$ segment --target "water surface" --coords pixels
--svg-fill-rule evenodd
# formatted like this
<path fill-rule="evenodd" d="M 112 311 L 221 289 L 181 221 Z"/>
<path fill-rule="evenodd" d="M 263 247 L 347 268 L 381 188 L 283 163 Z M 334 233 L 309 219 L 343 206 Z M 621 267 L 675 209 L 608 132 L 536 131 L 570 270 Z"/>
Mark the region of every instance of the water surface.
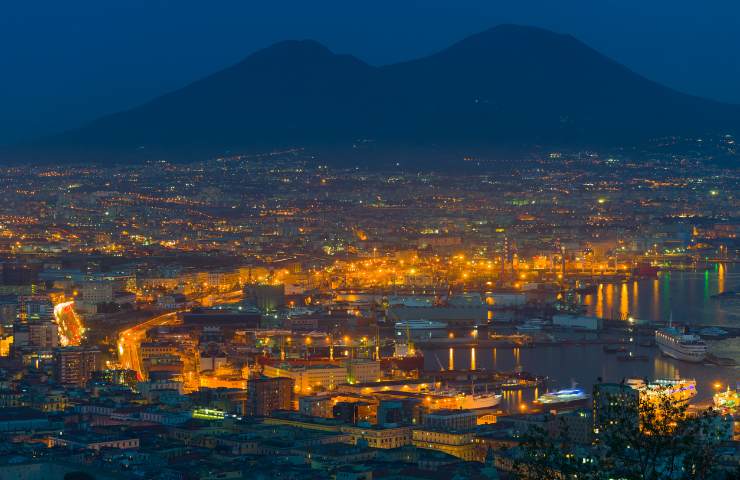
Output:
<path fill-rule="evenodd" d="M 727 264 L 715 264 L 705 269 L 693 271 L 672 271 L 660 272 L 658 278 L 637 280 L 625 283 L 609 284 L 600 284 L 598 293 L 582 296 L 582 302 L 587 305 L 588 314 L 611 319 L 625 319 L 629 317 L 654 321 L 667 321 L 672 313 L 674 322 L 691 325 L 713 325 L 740 326 L 740 301 L 727 299 L 719 300 L 711 296 L 727 290 L 740 291 L 740 273 L 735 265 Z"/>

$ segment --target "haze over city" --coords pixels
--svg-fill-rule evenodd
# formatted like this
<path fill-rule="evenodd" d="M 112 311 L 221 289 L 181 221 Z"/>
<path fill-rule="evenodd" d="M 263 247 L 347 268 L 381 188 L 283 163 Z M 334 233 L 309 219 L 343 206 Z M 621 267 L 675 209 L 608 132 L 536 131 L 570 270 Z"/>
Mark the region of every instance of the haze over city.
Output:
<path fill-rule="evenodd" d="M 740 6 L 727 2 L 461 2 L 190 2 L 35 2 L 3 6 L 0 39 L 6 46 L 0 83 L 0 368 L 0 479 L 410 479 L 740 479 L 740 344 L 738 152 L 740 129 Z"/>

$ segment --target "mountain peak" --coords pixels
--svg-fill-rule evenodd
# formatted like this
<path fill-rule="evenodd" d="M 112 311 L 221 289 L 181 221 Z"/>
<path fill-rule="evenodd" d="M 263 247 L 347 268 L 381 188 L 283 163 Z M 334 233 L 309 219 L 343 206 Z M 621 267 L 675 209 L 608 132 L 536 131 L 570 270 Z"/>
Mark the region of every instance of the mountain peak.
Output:
<path fill-rule="evenodd" d="M 330 68 L 341 68 L 348 65 L 368 67 L 361 61 L 354 56 L 336 54 L 318 41 L 305 39 L 307 40 L 290 40 L 278 42 L 252 54 L 236 65 L 237 69 L 248 69 L 252 70 L 285 68 L 287 72 L 297 69 L 307 70 L 305 69 L 315 70 L 322 66 Z"/>
<path fill-rule="evenodd" d="M 314 40 L 307 39 L 301 40 L 288 40 L 277 42 L 255 53 L 254 55 L 298 55 L 321 56 L 330 56 L 334 55 L 326 46 Z"/>
<path fill-rule="evenodd" d="M 498 24 L 483 31 L 471 36 L 492 34 L 507 35 L 531 35 L 554 36 L 560 36 L 562 35 L 544 28 L 534 26 L 515 24 Z"/>
<path fill-rule="evenodd" d="M 501 24 L 465 38 L 449 47 L 446 51 L 452 51 L 467 50 L 480 51 L 488 49 L 535 50 L 545 51 L 555 48 L 565 47 L 570 48 L 575 46 L 588 47 L 570 35 L 557 33 L 540 27 L 527 26 L 512 24 Z"/>

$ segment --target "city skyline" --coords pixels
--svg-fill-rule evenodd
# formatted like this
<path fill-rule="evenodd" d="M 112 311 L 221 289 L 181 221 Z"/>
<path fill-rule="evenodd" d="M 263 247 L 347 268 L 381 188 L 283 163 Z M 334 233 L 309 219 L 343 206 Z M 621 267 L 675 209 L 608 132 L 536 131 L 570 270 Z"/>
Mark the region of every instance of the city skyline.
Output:
<path fill-rule="evenodd" d="M 136 0 L 127 3 L 14 6 L 0 20 L 0 39 L 30 40 L 9 54 L 6 96 L 18 94 L 0 115 L 0 141 L 34 131 L 38 137 L 0 149 L 0 480 L 264 480 L 736 480 L 740 473 L 740 106 L 690 94 L 727 83 L 712 65 L 732 70 L 736 53 L 719 44 L 738 7 L 715 8 L 658 2 L 638 13 L 629 2 L 512 5 L 468 1 L 389 4 L 278 4 L 151 2 L 146 8 Z M 706 68 L 675 83 L 656 80 L 675 71 L 679 51 L 692 63 L 701 48 Z M 98 118 L 89 124 L 49 136 L 42 129 Z M 643 75 L 634 65 L 657 53 L 666 55 Z M 58 77 L 39 77 L 37 67 L 65 64 Z M 644 40 L 647 29 L 653 34 L 684 32 L 687 38 Z M 167 52 L 173 56 L 149 69 L 140 83 L 141 67 Z M 689 49 L 684 42 L 701 31 L 707 35 Z M 70 45 L 84 46 L 70 63 Z M 58 90 L 48 96 L 49 80 L 58 81 Z M 630 27 L 635 37 L 614 34 Z"/>

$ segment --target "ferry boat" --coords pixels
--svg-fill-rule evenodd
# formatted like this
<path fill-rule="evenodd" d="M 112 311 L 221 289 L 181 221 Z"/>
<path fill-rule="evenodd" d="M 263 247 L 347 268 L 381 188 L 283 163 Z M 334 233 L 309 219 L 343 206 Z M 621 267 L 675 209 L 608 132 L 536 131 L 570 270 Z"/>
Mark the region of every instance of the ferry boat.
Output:
<path fill-rule="evenodd" d="M 627 379 L 626 384 L 643 394 L 648 398 L 656 398 L 659 396 L 669 395 L 672 399 L 678 402 L 687 402 L 697 395 L 696 382 L 694 379 L 678 379 L 674 380 L 666 379 L 657 379 L 649 383 L 641 379 Z"/>
<path fill-rule="evenodd" d="M 698 335 L 683 333 L 674 327 L 670 326 L 666 328 L 656 330 L 655 339 L 657 345 L 663 354 L 679 360 L 696 363 L 703 362 L 707 355 L 708 348 L 705 342 Z"/>
<path fill-rule="evenodd" d="M 583 402 L 589 399 L 590 395 L 580 388 L 573 388 L 569 389 L 565 389 L 554 392 L 548 392 L 538 397 L 534 402 L 544 405 L 552 406 L 570 404 L 579 402 Z"/>

